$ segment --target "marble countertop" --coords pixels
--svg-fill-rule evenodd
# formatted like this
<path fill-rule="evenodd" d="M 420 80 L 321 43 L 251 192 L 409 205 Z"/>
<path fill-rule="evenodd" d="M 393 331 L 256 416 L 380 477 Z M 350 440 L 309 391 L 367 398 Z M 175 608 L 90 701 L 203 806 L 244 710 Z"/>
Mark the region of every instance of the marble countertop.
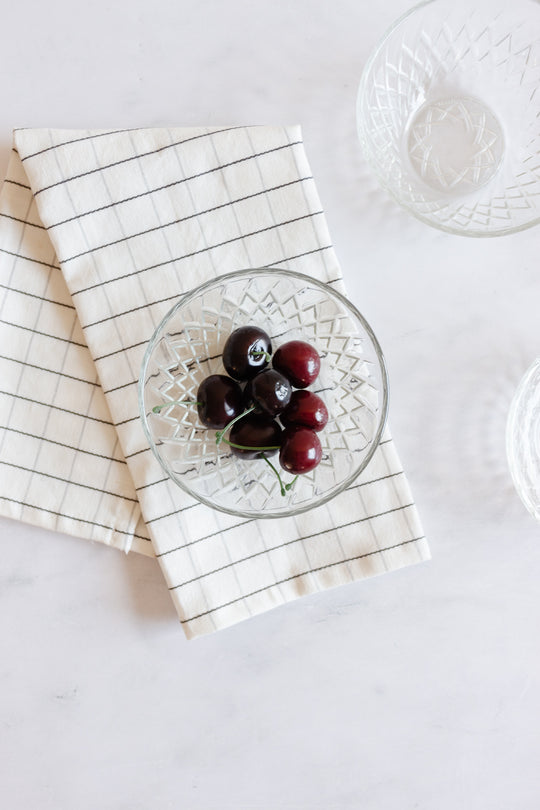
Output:
<path fill-rule="evenodd" d="M 409 7 L 407 0 L 268 3 L 257 0 L 163 0 L 112 4 L 99 0 L 76 9 L 63 0 L 39 4 L 26 0 L 3 9 L 3 101 L 0 111 L 0 170 L 7 168 L 13 127 L 45 126 L 77 128 L 276 123 L 302 125 L 305 145 L 350 296 L 373 326 L 385 352 L 391 383 L 390 423 L 431 547 L 433 560 L 391 574 L 310 596 L 194 642 L 185 641 L 156 561 L 0 518 L 0 779 L 3 806 L 12 810 L 167 810 L 276 810 L 457 810 L 536 810 L 540 803 L 539 738 L 540 529 L 514 492 L 505 456 L 505 421 L 516 385 L 538 352 L 538 228 L 498 239 L 477 240 L 448 235 L 420 223 L 396 206 L 380 189 L 362 157 L 356 136 L 355 105 L 359 76 L 371 50 L 390 22 Z"/>

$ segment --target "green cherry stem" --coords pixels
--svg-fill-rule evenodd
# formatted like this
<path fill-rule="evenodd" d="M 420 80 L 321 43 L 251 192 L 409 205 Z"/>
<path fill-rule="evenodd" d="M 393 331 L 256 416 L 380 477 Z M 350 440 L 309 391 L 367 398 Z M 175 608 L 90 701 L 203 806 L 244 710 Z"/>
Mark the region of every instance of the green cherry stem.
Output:
<path fill-rule="evenodd" d="M 271 354 L 265 351 L 261 350 L 251 350 L 249 353 L 251 357 L 257 358 L 262 356 L 266 361 L 268 363 L 270 362 L 271 358 Z"/>
<path fill-rule="evenodd" d="M 234 418 L 227 424 L 225 428 L 217 432 L 216 433 L 216 444 L 219 445 L 223 439 L 223 437 L 228 430 L 238 421 L 245 416 L 255 410 L 255 406 L 252 406 Z"/>
<path fill-rule="evenodd" d="M 262 457 L 274 472 L 278 479 L 280 486 L 281 495 L 286 496 L 287 492 L 290 491 L 298 477 L 298 475 L 290 482 L 288 484 L 284 484 L 280 474 L 278 470 L 269 460 L 266 456 L 262 456 Z"/>
<path fill-rule="evenodd" d="M 280 449 L 280 445 L 266 446 L 249 446 L 237 444 L 222 437 L 221 441 L 232 447 L 243 450 L 253 451 L 257 451 L 261 453 L 261 458 L 269 465 L 279 482 L 281 495 L 286 496 L 287 492 L 291 490 L 299 475 L 296 475 L 292 481 L 286 484 L 285 485 L 278 470 L 269 460 L 264 454 L 265 451 L 272 451 Z"/>
<path fill-rule="evenodd" d="M 162 404 L 153 407 L 152 410 L 153 413 L 159 413 L 163 409 L 172 405 L 192 404 L 197 405 L 202 404 L 197 401 L 191 400 L 175 400 L 173 401 L 169 401 Z"/>

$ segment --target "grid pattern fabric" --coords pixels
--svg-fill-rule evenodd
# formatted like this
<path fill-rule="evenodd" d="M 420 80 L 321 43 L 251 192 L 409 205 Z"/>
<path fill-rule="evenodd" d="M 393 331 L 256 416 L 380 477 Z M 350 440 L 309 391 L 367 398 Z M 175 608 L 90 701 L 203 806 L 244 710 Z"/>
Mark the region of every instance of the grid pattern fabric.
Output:
<path fill-rule="evenodd" d="M 138 414 L 137 383 L 145 347 L 159 322 L 181 293 L 218 274 L 251 267 L 280 266 L 326 281 L 341 277 L 298 127 L 242 127 L 97 131 L 16 130 L 11 174 L 4 200 L 20 193 L 23 207 L 8 209 L 10 236 L 0 239 L 5 251 L 39 258 L 42 283 L 23 292 L 52 299 L 49 305 L 37 298 L 31 318 L 23 324 L 25 307 L 16 311 L 6 302 L 3 315 L 21 332 L 24 325 L 40 359 L 30 350 L 20 349 L 19 377 L 14 376 L 4 415 L 9 435 L 14 412 L 34 407 L 35 381 L 29 389 L 17 381 L 34 372 L 42 376 L 44 341 L 58 340 L 50 385 L 40 398 L 50 424 L 65 437 L 70 409 L 81 413 L 80 437 L 72 439 L 73 465 L 51 462 L 44 472 L 61 477 L 67 493 L 75 483 L 74 471 L 84 467 L 95 500 L 82 494 L 69 502 L 74 525 L 61 524 L 60 509 L 33 493 L 36 506 L 20 482 L 9 489 L 9 477 L 2 478 L 0 493 L 12 516 L 44 522 L 49 508 L 56 528 L 144 552 L 150 543 L 161 566 L 187 638 L 220 629 L 302 595 L 428 559 L 429 552 L 401 464 L 388 431 L 364 475 L 346 492 L 308 514 L 274 520 L 241 520 L 196 503 L 166 478 L 146 442 Z M 38 416 L 32 413 L 32 427 L 23 438 L 29 487 L 48 453 L 38 453 Z M 99 425 L 103 469 L 83 461 L 88 421 Z M 2 292 L 11 296 L 17 284 L 6 260 Z M 16 224 L 28 245 L 17 244 Z M 87 510 L 85 525 L 79 510 Z M 31 247 L 37 237 L 43 244 Z"/>
<path fill-rule="evenodd" d="M 13 151 L 0 197 L 0 436 L 0 514 L 71 535 L 150 555 L 154 553 L 133 485 L 97 374 L 51 242 L 41 221 L 18 154 Z"/>

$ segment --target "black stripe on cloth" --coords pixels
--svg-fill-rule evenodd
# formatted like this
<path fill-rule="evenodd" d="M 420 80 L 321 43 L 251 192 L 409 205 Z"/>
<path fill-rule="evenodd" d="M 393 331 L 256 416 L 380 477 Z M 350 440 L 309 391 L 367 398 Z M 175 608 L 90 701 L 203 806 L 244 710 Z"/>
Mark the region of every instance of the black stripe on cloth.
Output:
<path fill-rule="evenodd" d="M 30 363 L 26 361 L 6 356 L 0 354 L 0 359 L 20 364 L 25 367 L 34 368 L 40 370 L 70 379 L 96 387 L 100 387 L 98 382 L 87 380 L 64 372 L 46 368 L 42 366 Z"/>
<path fill-rule="evenodd" d="M 248 523 L 252 522 L 252 518 L 239 523 L 223 528 L 185 544 L 176 547 L 156 555 L 156 557 L 161 557 L 185 548 L 240 527 Z M 385 480 L 393 478 L 404 474 L 402 469 L 394 473 L 390 473 L 364 482 L 357 483 L 348 488 L 348 492 Z M 353 524 L 370 518 L 363 518 L 350 522 Z M 167 480 L 166 478 L 153 483 L 160 483 Z M 407 504 L 402 507 L 398 507 L 397 509 L 408 507 L 411 504 Z M 345 525 L 337 528 L 342 528 L 348 524 L 343 524 Z M 380 515 L 374 515 L 371 517 L 377 517 Z M 273 548 L 266 550 L 271 551 Z M 310 537 L 316 535 L 308 535 Z M 274 548 L 280 548 L 280 546 Z M 150 486 L 151 484 L 145 485 Z"/>
<path fill-rule="evenodd" d="M 220 529 L 197 539 L 156 555 L 158 557 L 165 556 L 169 554 L 192 546 L 240 527 L 253 521 L 255 519 L 248 519 L 237 524 Z M 340 529 L 363 522 L 408 508 L 415 504 L 409 503 L 375 514 L 371 514 L 361 518 L 357 518 L 353 520 L 335 527 L 332 530 Z M 254 556 L 285 547 L 294 543 L 324 534 L 328 533 L 330 529 L 325 529 L 295 539 L 257 553 Z M 359 488 L 402 473 L 401 471 L 393 474 L 351 486 L 347 491 L 349 492 Z M 240 559 L 235 562 L 242 562 L 244 559 Z"/>
<path fill-rule="evenodd" d="M 12 215 L 0 211 L 0 216 L 7 218 L 14 221 L 40 229 L 45 230 L 45 228 L 42 224 L 31 222 L 22 218 L 16 217 Z"/>
<path fill-rule="evenodd" d="M 133 277 L 145 272 L 152 270 L 205 253 L 220 247 L 252 237 L 272 230 L 317 216 L 322 216 L 324 212 L 319 210 L 283 221 L 228 239 L 170 259 L 156 264 L 135 270 L 117 277 L 103 280 L 80 290 L 76 290 L 72 294 L 73 297 L 96 287 L 104 286 L 117 281 Z M 311 252 L 315 252 L 326 248 L 318 248 Z M 61 264 L 65 264 L 67 260 L 61 260 Z M 280 261 L 288 261 L 288 259 L 283 259 Z"/>
<path fill-rule="evenodd" d="M 211 136 L 229 130 L 225 129 L 218 132 L 206 133 L 173 143 L 148 152 L 135 155 L 118 161 L 114 163 L 104 165 L 68 178 L 64 178 L 49 185 L 36 190 L 33 195 L 36 196 L 45 191 L 91 174 L 98 173 L 115 166 L 163 151 L 183 144 L 189 141 Z M 300 141 L 288 143 L 232 161 L 181 179 L 145 192 L 112 203 L 103 207 L 107 208 L 124 203 L 133 199 L 160 191 L 219 170 L 257 157 L 291 147 L 303 143 Z M 100 207 L 84 214 L 94 213 L 104 209 Z"/>
<path fill-rule="evenodd" d="M 152 449 L 150 447 L 146 447 L 139 450 L 125 455 L 126 460 L 130 459 L 136 456 L 146 452 L 148 452 Z M 138 418 L 140 417 L 135 417 Z"/>
<path fill-rule="evenodd" d="M 170 512 L 164 515 L 158 516 L 149 520 L 144 520 L 147 525 L 166 518 L 173 516 L 177 514 L 181 514 L 186 509 L 192 508 L 192 506 L 197 506 L 201 504 L 197 500 L 196 504 L 188 505 L 185 507 L 181 507 Z"/>
<path fill-rule="evenodd" d="M 136 380 L 111 388 L 112 389 L 103 390 L 103 393 L 106 395 L 129 387 L 134 385 L 138 383 L 138 380 Z"/>
<path fill-rule="evenodd" d="M 78 138 L 76 138 L 55 144 L 41 149 L 22 158 L 22 161 L 32 158 L 36 156 L 63 146 L 87 140 L 93 140 L 102 137 L 119 133 L 134 131 L 133 129 L 117 129 L 119 130 L 114 130 L 96 133 Z M 12 150 L 18 153 L 16 149 Z"/>
<path fill-rule="evenodd" d="M 88 524 L 132 537 L 150 542 L 150 538 L 141 535 L 104 524 L 56 511 L 40 506 L 23 501 L 0 495 L 0 499 L 26 507 L 71 520 Z"/>
<path fill-rule="evenodd" d="M 30 186 L 8 178 L 5 178 L 4 182 L 19 186 L 20 187 L 24 189 L 31 190 Z"/>
<path fill-rule="evenodd" d="M 74 415 L 79 416 L 84 419 L 89 419 L 96 422 L 109 425 L 114 428 L 114 425 L 111 421 L 89 415 L 86 413 L 82 413 L 72 410 L 50 403 L 43 402 L 18 394 L 13 393 L 8 391 L 0 390 L 0 394 L 1 394 L 42 406 Z"/>
<path fill-rule="evenodd" d="M 155 555 L 160 558 L 179 550 L 190 547 L 206 540 L 216 537 L 254 522 L 255 518 L 245 519 L 237 523 L 217 530 L 202 537 L 178 547 L 166 551 Z M 238 562 L 244 561 L 244 557 L 224 566 L 224 568 L 228 568 Z M 266 549 L 251 556 L 258 556 L 275 549 Z M 200 577 L 203 578 L 221 569 L 207 572 Z M 181 587 L 185 582 L 173 587 Z M 189 582 L 195 581 L 198 577 L 188 581 Z M 277 548 L 283 547 L 279 545 Z M 286 543 L 282 545 L 288 545 Z"/>
<path fill-rule="evenodd" d="M 46 333 L 36 329 L 11 322 L 4 319 L 0 319 L 0 323 L 10 326 L 14 328 L 21 329 L 39 335 L 64 342 L 76 346 L 88 349 L 88 344 L 75 341 L 74 340 Z"/>
<path fill-rule="evenodd" d="M 201 502 L 195 501 L 194 503 L 162 515 L 144 521 L 148 524 L 156 522 L 160 520 L 168 518 L 197 506 L 201 506 Z M 163 556 L 172 552 L 177 551 L 189 546 L 194 545 L 206 539 L 206 536 L 177 547 L 155 556 Z M 373 480 L 357 484 L 352 486 L 347 490 L 348 492 L 371 483 L 375 483 L 378 479 Z M 156 482 L 152 482 L 146 486 L 162 483 L 168 479 L 162 479 Z M 214 534 L 220 534 L 228 530 L 227 528 L 224 528 Z M 391 439 L 379 443 L 380 446 L 391 441 Z M 388 477 L 395 475 L 404 474 L 400 471 L 394 474 L 390 474 Z M 143 489 L 143 486 L 138 489 Z M 385 478 L 386 476 L 381 477 Z"/>
<path fill-rule="evenodd" d="M 0 252 L 11 256 L 32 262 L 48 267 L 52 269 L 60 270 L 59 265 L 56 265 L 50 262 L 48 262 L 14 252 L 8 250 L 0 247 Z"/>
<path fill-rule="evenodd" d="M 295 260 L 301 258 L 333 248 L 333 243 L 315 248 L 311 250 L 296 254 L 276 260 L 271 266 L 276 267 L 280 264 Z M 72 296 L 78 295 L 86 292 L 100 286 L 130 277 L 134 273 L 128 273 L 121 276 L 108 280 L 97 282 L 97 283 L 73 292 Z M 154 265 L 148 267 L 134 272 L 145 272 L 177 261 L 184 257 L 179 257 L 179 259 L 173 259 Z M 334 283 L 343 279 L 337 278 L 326 283 Z M 183 293 L 178 293 L 179 298 Z M 248 237 L 254 234 L 247 234 Z M 135 346 L 141 344 L 135 344 L 131 348 Z M 111 355 L 103 355 L 106 357 Z"/>
<path fill-rule="evenodd" d="M 138 384 L 139 380 L 137 379 L 131 381 L 115 387 L 103 391 L 104 394 L 107 395 L 115 392 Z M 207 363 L 211 360 L 215 359 L 221 355 L 213 355 L 205 358 L 198 361 L 200 365 Z M 320 393 L 317 390 L 316 393 Z"/>
<path fill-rule="evenodd" d="M 2 460 L 0 460 L 0 464 L 24 471 L 31 473 L 33 475 L 54 479 L 72 486 L 80 487 L 122 499 L 130 502 L 137 503 L 137 498 L 134 498 L 98 487 L 86 484 L 38 470 Z"/>
<path fill-rule="evenodd" d="M 131 234 L 74 255 L 62 261 L 65 263 L 105 248 L 110 247 L 129 240 L 176 225 L 239 203 L 283 188 L 313 179 L 312 175 L 301 178 L 271 187 L 255 193 L 243 196 L 195 213 Z"/>
<path fill-rule="evenodd" d="M 280 259 L 278 263 L 284 263 L 333 248 L 333 244 L 331 244 Z M 94 358 L 94 362 L 102 360 L 123 352 L 139 347 L 148 343 L 148 340 L 143 340 Z M 81 294 L 109 282 L 101 282 L 86 288 L 74 292 L 73 295 Z M 327 282 L 329 284 L 342 281 L 342 277 L 338 277 Z M 110 281 L 114 281 L 129 277 L 132 274 L 127 274 Z M 152 266 L 146 269 L 154 269 Z M 177 297 L 180 298 L 181 294 L 180 292 Z M 176 261 L 174 258 L 171 262 Z"/>
<path fill-rule="evenodd" d="M 168 150 L 192 141 L 240 128 L 241 127 L 235 126 L 204 133 L 186 138 L 163 146 L 123 158 L 108 164 L 104 164 L 95 168 L 61 180 L 56 182 L 37 191 L 36 194 L 40 193 L 53 187 L 96 173 L 106 170 L 113 167 Z M 116 134 L 116 132 L 108 132 L 101 135 L 93 136 L 88 136 L 59 144 L 61 146 L 84 140 L 93 140 L 97 137 L 102 137 L 105 135 Z M 21 159 L 24 161 L 41 153 L 48 150 L 58 148 L 54 146 L 27 156 Z M 121 130 L 121 132 L 129 132 L 135 130 Z"/>
<path fill-rule="evenodd" d="M 147 488 L 151 486 L 154 486 L 159 484 L 164 483 L 171 479 L 167 478 L 169 477 L 165 477 L 156 481 L 150 482 L 148 483 L 135 488 L 136 493 L 137 492 Z"/>
<path fill-rule="evenodd" d="M 174 295 L 165 297 L 165 298 L 154 300 L 143 304 L 101 319 L 91 323 L 83 325 L 81 329 L 85 330 L 111 320 L 133 313 L 142 309 L 147 309 L 148 306 L 153 306 L 177 299 L 182 295 L 176 292 Z"/>
<path fill-rule="evenodd" d="M 336 526 L 331 531 L 327 529 L 282 543 L 277 546 L 273 546 L 254 553 L 245 557 L 239 558 L 227 564 L 211 570 L 171 587 L 169 590 L 173 590 L 198 581 L 212 575 L 228 569 L 236 565 L 265 555 L 271 552 L 285 548 L 299 542 L 333 531 L 337 531 L 346 527 L 382 516 L 390 512 L 394 512 L 411 506 L 414 504 L 407 504 L 402 507 L 348 522 L 348 523 Z M 241 523 L 229 528 L 234 529 L 253 521 L 248 520 L 243 524 Z M 215 532 L 216 537 L 221 532 Z M 371 553 L 378 553 L 378 551 L 370 552 Z M 159 557 L 164 555 L 155 555 Z"/>
<path fill-rule="evenodd" d="M 130 345 L 129 345 L 105 354 L 98 356 L 94 358 L 94 362 L 96 362 L 126 351 L 139 347 L 148 343 L 148 339 L 146 339 Z"/>
<path fill-rule="evenodd" d="M 133 417 L 125 419 L 115 423 L 116 428 L 117 427 L 122 426 L 131 422 L 132 422 L 136 421 L 140 419 L 139 415 Z"/>
<path fill-rule="evenodd" d="M 180 620 L 181 624 L 186 624 L 190 622 L 203 617 L 250 597 L 271 589 L 272 588 L 301 577 L 322 571 L 338 565 L 342 565 L 377 554 L 393 550 L 400 547 L 423 540 L 425 536 L 420 536 L 396 544 L 359 555 L 323 565 L 291 576 L 274 582 L 269 585 L 243 595 L 213 608 L 209 610 L 193 616 L 187 619 Z"/>
<path fill-rule="evenodd" d="M 95 363 L 99 360 L 103 360 L 107 357 L 111 357 L 115 354 L 120 354 L 144 345 L 149 342 L 146 340 L 141 340 L 136 343 L 132 343 L 128 346 L 124 346 L 120 349 L 115 349 L 115 351 L 100 355 L 94 358 Z M 211 355 L 200 361 L 201 363 L 206 362 L 209 360 L 214 360 L 220 355 L 214 354 L 216 355 Z M 120 388 L 124 388 L 129 385 L 133 385 L 139 380 L 132 380 L 124 385 L 117 386 Z M 116 388 L 110 388 L 103 393 L 109 394 L 112 391 L 116 391 Z M 153 303 L 161 303 L 158 301 L 152 302 L 152 301 L 144 306 L 152 306 Z M 173 297 L 180 298 L 182 294 L 181 293 Z M 280 335 L 276 335 L 276 337 L 280 337 Z M 119 313 L 122 315 L 126 313 Z"/>
<path fill-rule="evenodd" d="M 121 464 L 126 465 L 126 461 L 123 459 L 115 458 L 111 456 L 84 449 L 78 446 L 68 444 L 51 439 L 41 435 L 37 435 L 8 426 L 0 425 L 0 430 L 4 430 L 12 432 L 48 443 L 60 446 L 72 450 L 103 459 Z"/>
<path fill-rule="evenodd" d="M 44 302 L 67 308 L 75 311 L 75 307 L 71 304 L 61 302 L 36 294 L 32 293 L 2 284 L 0 284 L 0 288 L 19 294 L 35 298 Z"/>

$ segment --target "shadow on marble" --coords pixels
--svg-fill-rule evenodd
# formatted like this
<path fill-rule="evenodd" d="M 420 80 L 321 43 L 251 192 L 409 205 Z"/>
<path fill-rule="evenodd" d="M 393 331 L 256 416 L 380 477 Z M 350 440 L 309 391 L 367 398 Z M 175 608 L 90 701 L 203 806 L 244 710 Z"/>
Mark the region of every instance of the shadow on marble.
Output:
<path fill-rule="evenodd" d="M 416 419 L 418 437 L 425 449 L 422 477 L 427 476 L 430 488 L 438 493 L 435 499 L 443 512 L 447 510 L 453 519 L 469 517 L 479 519 L 502 519 L 510 513 L 520 514 L 521 505 L 512 482 L 507 461 L 505 438 L 507 417 L 512 399 L 523 372 L 532 361 L 523 345 L 506 341 L 488 354 L 481 351 L 467 355 L 460 346 L 456 348 L 456 357 L 462 360 L 461 368 L 447 368 L 442 373 L 447 378 L 438 385 L 430 384 L 430 397 L 425 399 Z M 453 390 L 447 380 L 458 373 L 463 377 Z"/>
<path fill-rule="evenodd" d="M 127 589 L 133 611 L 144 622 L 153 623 L 178 622 L 178 618 L 168 591 L 162 572 L 156 559 L 136 553 L 129 553 L 121 570 L 125 577 Z"/>
<path fill-rule="evenodd" d="M 4 180 L 7 173 L 7 169 L 12 150 L 12 140 L 10 139 L 8 140 L 3 137 L 0 141 L 0 186 L 2 185 Z"/>

